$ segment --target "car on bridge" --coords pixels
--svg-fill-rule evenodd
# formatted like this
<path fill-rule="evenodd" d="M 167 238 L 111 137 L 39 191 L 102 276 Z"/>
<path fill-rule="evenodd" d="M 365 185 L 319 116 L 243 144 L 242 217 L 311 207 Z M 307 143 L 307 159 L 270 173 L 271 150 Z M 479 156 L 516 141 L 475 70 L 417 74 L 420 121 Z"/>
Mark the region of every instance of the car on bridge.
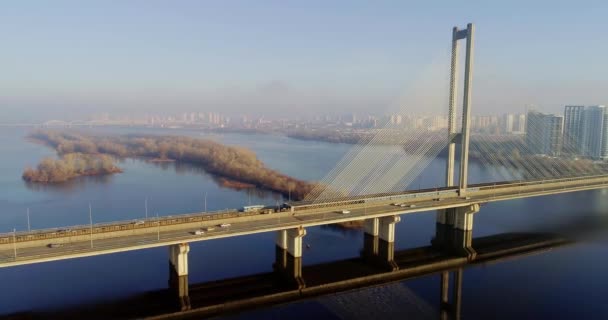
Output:
<path fill-rule="evenodd" d="M 224 228 L 230 227 L 232 225 L 229 223 L 223 223 L 219 225 L 219 227 Z"/>
<path fill-rule="evenodd" d="M 63 247 L 63 244 L 61 243 L 49 243 L 47 246 L 47 247 L 52 248 L 58 248 Z"/>
<path fill-rule="evenodd" d="M 203 235 L 205 232 L 201 229 L 197 229 L 199 230 L 196 230 L 192 233 L 195 235 Z"/>
<path fill-rule="evenodd" d="M 343 214 L 348 214 L 352 212 L 349 210 L 341 210 L 340 213 Z"/>

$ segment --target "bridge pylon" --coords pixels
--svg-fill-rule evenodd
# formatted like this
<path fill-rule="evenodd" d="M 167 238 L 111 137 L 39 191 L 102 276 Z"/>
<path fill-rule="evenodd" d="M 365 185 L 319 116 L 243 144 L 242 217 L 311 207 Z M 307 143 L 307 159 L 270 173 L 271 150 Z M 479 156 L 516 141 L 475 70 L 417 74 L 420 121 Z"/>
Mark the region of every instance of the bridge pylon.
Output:
<path fill-rule="evenodd" d="M 474 25 L 470 22 L 465 29 L 460 30 L 456 27 L 453 28 L 452 37 L 451 71 L 450 76 L 450 89 L 448 119 L 448 154 L 446 168 L 446 186 L 450 187 L 455 185 L 454 176 L 456 143 L 461 144 L 459 180 L 459 194 L 464 195 L 467 187 L 470 126 L 470 113 L 472 86 L 473 46 L 474 42 Z M 456 119 L 457 88 L 458 78 L 458 40 L 467 39 L 466 46 L 463 103 L 462 122 L 460 132 L 457 132 Z"/>

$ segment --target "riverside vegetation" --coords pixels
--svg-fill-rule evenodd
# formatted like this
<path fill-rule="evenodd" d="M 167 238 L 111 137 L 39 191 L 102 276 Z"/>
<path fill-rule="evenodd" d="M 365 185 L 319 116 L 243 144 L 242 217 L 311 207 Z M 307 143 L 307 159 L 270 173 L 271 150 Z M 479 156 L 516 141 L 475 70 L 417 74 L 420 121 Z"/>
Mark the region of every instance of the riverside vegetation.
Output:
<path fill-rule="evenodd" d="M 53 183 L 64 182 L 79 176 L 90 175 L 104 175 L 122 172 L 123 171 L 114 164 L 114 160 L 111 156 L 100 154 L 67 153 L 62 155 L 60 159 L 45 158 L 40 162 L 36 168 L 26 168 L 22 176 L 23 179 L 29 182 Z"/>
<path fill-rule="evenodd" d="M 266 167 L 251 150 L 240 147 L 227 146 L 208 140 L 177 136 L 132 135 L 120 136 L 100 136 L 82 133 L 48 130 L 42 130 L 31 133 L 30 138 L 54 148 L 61 157 L 60 160 L 45 159 L 36 170 L 27 168 L 23 178 L 30 181 L 49 182 L 64 177 L 71 177 L 88 173 L 105 174 L 110 172 L 102 168 L 117 168 L 109 165 L 108 158 L 114 157 L 119 158 L 144 158 L 159 161 L 175 161 L 192 164 L 203 168 L 207 172 L 243 184 L 248 184 L 264 189 L 278 192 L 297 200 L 304 198 L 317 184 L 299 180 Z M 91 166 L 81 170 L 66 170 L 76 164 L 74 158 L 98 159 L 104 163 L 106 167 Z M 40 179 L 34 178 L 40 175 Z"/>

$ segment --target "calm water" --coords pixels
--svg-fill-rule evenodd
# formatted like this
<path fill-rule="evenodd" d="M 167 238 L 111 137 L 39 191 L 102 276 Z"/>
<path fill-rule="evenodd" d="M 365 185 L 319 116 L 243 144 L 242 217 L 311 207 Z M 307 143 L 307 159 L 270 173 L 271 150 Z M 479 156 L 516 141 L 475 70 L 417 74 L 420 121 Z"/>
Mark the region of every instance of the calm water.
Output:
<path fill-rule="evenodd" d="M 0 231 L 27 230 L 26 211 L 29 207 L 32 228 L 52 227 L 88 223 L 88 203 L 92 205 L 94 222 L 141 218 L 145 215 L 144 202 L 148 198 L 149 216 L 202 211 L 206 193 L 208 210 L 239 207 L 249 204 L 275 204 L 281 196 L 266 192 L 237 191 L 219 187 L 209 175 L 187 167 L 161 166 L 136 160 L 121 162 L 124 173 L 105 178 L 83 178 L 62 187 L 35 187 L 27 185 L 19 178 L 25 165 L 36 165 L 41 158 L 55 155 L 51 149 L 25 141 L 26 129 L 0 128 Z M 608 265 L 608 250 L 602 237 L 595 237 L 574 246 L 499 264 L 469 269 L 464 272 L 463 303 L 463 318 L 608 318 L 608 278 L 603 274 Z M 45 309 L 118 298 L 167 286 L 167 251 L 165 247 L 117 254 L 0 269 L 4 290 L 0 290 L 0 315 L 31 309 Z M 601 226 L 608 209 L 608 198 L 605 191 L 590 191 L 554 196 L 510 201 L 486 205 L 476 217 L 474 235 L 479 236 L 510 231 L 545 230 L 574 230 L 582 236 L 593 231 L 582 227 L 587 220 Z M 381 288 L 376 288 L 244 313 L 230 318 L 302 318 L 306 317 L 349 318 L 345 306 L 354 305 L 361 299 L 383 309 L 400 306 L 385 301 L 406 297 L 415 301 L 431 314 L 437 310 L 439 277 L 427 277 Z M 249 147 L 271 168 L 302 179 L 318 180 L 331 170 L 351 146 L 289 139 L 282 136 L 224 134 L 204 136 L 223 143 Z M 191 244 L 189 281 L 199 282 L 271 270 L 274 254 L 274 233 L 268 233 Z M 358 256 L 364 240 L 360 231 L 342 232 L 321 227 L 309 229 L 305 240 L 313 248 L 305 252 L 303 262 L 309 264 Z M 434 231 L 434 212 L 405 216 L 397 228 L 396 249 L 428 245 Z M 425 188 L 443 183 L 444 163 L 441 158 L 432 161 L 416 183 Z M 470 176 L 473 182 L 495 179 L 496 168 L 482 168 L 473 162 Z M 203 136 L 198 131 L 177 131 L 123 129 L 111 131 L 122 133 L 141 132 Z M 378 152 L 399 152 L 398 148 L 378 147 Z"/>

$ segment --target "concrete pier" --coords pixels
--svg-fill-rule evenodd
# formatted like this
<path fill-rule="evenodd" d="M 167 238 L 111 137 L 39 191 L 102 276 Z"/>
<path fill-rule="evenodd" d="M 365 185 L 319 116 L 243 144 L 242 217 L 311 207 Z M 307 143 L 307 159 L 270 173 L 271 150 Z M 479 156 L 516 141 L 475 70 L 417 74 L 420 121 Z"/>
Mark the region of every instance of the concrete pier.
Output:
<path fill-rule="evenodd" d="M 277 232 L 276 245 L 276 254 L 274 267 L 287 281 L 289 286 L 294 285 L 299 289 L 305 288 L 305 283 L 302 277 L 302 250 L 303 238 L 306 234 L 306 230 L 300 227 L 300 228 L 281 230 Z"/>
<path fill-rule="evenodd" d="M 399 216 L 390 216 L 388 217 L 374 218 L 365 220 L 364 225 L 364 246 L 362 254 L 364 258 L 371 262 L 387 268 L 390 270 L 399 270 L 394 260 L 395 224 L 401 221 Z"/>
<path fill-rule="evenodd" d="M 373 218 L 365 220 L 364 225 L 364 229 L 365 233 L 374 236 L 378 236 L 379 238 L 388 242 L 394 242 L 395 238 L 395 224 L 401 221 L 401 217 L 394 215 L 396 216 L 390 216 L 378 218 Z"/>
<path fill-rule="evenodd" d="M 169 286 L 175 293 L 178 298 L 178 301 L 181 307 L 182 311 L 190 309 L 188 271 L 188 253 L 190 250 L 188 242 L 169 246 Z"/>
<path fill-rule="evenodd" d="M 435 236 L 432 242 L 433 245 L 460 256 L 465 256 L 471 259 L 475 259 L 476 253 L 472 246 L 473 215 L 479 211 L 479 203 L 467 206 L 441 210 L 437 211 L 436 230 Z"/>

